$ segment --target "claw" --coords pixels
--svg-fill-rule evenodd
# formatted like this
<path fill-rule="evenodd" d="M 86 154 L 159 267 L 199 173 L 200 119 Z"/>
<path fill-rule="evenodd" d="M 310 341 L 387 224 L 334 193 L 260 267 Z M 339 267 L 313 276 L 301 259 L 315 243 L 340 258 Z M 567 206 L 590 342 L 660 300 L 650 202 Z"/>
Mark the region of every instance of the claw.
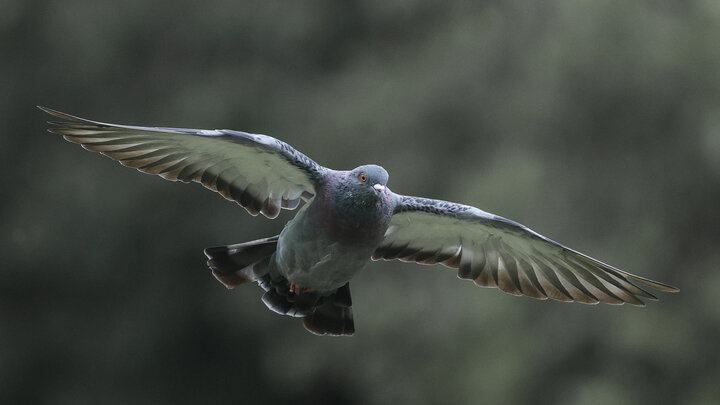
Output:
<path fill-rule="evenodd" d="M 293 282 L 291 282 L 289 289 L 289 291 L 297 295 L 299 295 L 302 293 L 310 293 L 315 291 L 311 288 L 303 288 L 299 287 Z"/>

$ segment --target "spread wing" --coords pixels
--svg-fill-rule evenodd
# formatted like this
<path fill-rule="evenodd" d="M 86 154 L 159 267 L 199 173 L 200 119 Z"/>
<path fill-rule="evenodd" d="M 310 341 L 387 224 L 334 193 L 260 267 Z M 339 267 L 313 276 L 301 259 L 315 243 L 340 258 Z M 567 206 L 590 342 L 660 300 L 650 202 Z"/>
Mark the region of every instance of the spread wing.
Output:
<path fill-rule="evenodd" d="M 517 223 L 473 207 L 444 201 L 397 195 L 398 203 L 383 241 L 372 256 L 373 260 L 389 260 L 396 259 L 424 264 L 439 263 L 458 270 L 460 278 L 473 280 L 478 286 L 497 287 L 508 293 L 542 299 L 550 298 L 562 301 L 575 301 L 592 304 L 600 302 L 615 304 L 629 303 L 640 306 L 645 305 L 639 297 L 658 299 L 639 285 L 667 292 L 677 292 L 677 288 L 622 271 L 555 242 Z"/>
<path fill-rule="evenodd" d="M 295 209 L 303 198 L 307 200 L 315 194 L 315 188 L 327 170 L 287 144 L 272 137 L 229 130 L 208 130 L 118 125 L 87 120 L 45 108 L 39 108 L 63 121 L 52 122 L 49 132 L 61 135 L 68 141 L 80 144 L 85 149 L 98 152 L 144 173 L 155 174 L 169 180 L 187 182 L 197 182 L 244 207 L 252 215 L 262 214 L 269 218 L 277 217 L 281 209 Z"/>

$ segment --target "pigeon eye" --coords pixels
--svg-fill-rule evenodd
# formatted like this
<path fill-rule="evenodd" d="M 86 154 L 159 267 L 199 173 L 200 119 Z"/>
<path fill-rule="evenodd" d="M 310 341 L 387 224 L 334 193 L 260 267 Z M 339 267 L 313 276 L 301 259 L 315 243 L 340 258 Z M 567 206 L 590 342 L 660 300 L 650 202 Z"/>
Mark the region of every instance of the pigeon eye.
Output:
<path fill-rule="evenodd" d="M 367 180 L 367 178 L 365 174 L 362 174 L 360 175 L 360 179 L 364 184 Z"/>

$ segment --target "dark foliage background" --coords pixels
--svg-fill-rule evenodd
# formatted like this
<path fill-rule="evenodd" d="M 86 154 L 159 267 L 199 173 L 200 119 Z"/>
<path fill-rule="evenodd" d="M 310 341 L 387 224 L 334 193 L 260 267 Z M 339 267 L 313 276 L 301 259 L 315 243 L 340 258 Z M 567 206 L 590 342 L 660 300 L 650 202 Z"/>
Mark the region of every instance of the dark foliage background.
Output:
<path fill-rule="evenodd" d="M 648 403 L 703 404 L 720 402 L 719 214 L 720 188 L 720 3 L 709 0 L 674 1 L 326 1 L 286 2 L 213 0 L 209 1 L 3 0 L 0 4 L 0 151 L 4 185 L 0 190 L 0 403 L 318 403 Z M 48 134 L 37 103 L 97 120 L 134 124 L 238 129 L 278 136 L 325 165 L 341 169 L 374 162 L 388 168 L 393 191 L 468 203 L 524 223 L 544 234 L 626 270 L 680 286 L 681 294 L 665 295 L 645 308 L 567 304 L 514 297 L 457 280 L 453 270 L 394 262 L 371 264 L 353 282 L 357 335 L 349 339 L 320 338 L 305 332 L 297 321 L 266 311 L 256 286 L 227 291 L 206 271 L 202 248 L 277 234 L 292 212 L 275 221 L 257 218 L 197 185 L 183 185 L 140 174 Z"/>

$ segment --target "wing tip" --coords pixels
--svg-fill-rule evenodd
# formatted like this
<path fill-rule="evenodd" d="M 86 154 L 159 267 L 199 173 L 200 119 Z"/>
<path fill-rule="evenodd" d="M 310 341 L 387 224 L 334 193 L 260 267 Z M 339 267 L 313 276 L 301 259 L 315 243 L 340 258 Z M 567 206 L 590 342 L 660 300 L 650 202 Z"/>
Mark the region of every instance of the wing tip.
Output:
<path fill-rule="evenodd" d="M 54 116 L 59 118 L 63 118 L 64 119 L 67 114 L 61 112 L 44 106 L 37 105 L 36 107 L 42 111 L 46 113 Z"/>
<path fill-rule="evenodd" d="M 665 283 L 653 280 L 643 277 L 627 273 L 626 276 L 632 280 L 638 283 L 662 292 L 672 293 L 676 293 L 680 291 L 680 288 Z M 657 299 L 656 297 L 647 297 L 653 299 L 651 298 Z"/>
<path fill-rule="evenodd" d="M 36 107 L 42 111 L 57 118 L 61 119 L 68 122 L 79 122 L 94 123 L 94 122 L 75 116 L 56 110 L 43 106 L 37 105 Z M 61 123 L 54 122 L 50 123 L 54 125 L 58 125 Z"/>
<path fill-rule="evenodd" d="M 671 293 L 676 293 L 681 292 L 679 288 L 668 284 L 657 282 L 653 282 L 650 284 L 646 284 L 662 292 Z"/>

